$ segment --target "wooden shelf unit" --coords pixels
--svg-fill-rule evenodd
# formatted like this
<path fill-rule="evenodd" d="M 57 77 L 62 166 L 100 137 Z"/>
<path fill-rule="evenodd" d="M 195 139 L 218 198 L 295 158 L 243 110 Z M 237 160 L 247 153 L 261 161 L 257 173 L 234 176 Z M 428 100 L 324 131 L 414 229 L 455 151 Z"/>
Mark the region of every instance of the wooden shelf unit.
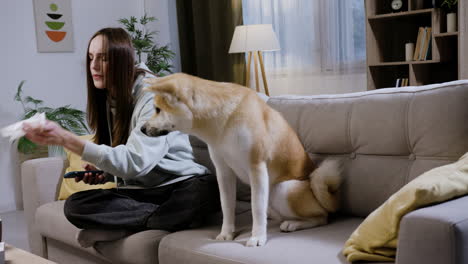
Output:
<path fill-rule="evenodd" d="M 365 0 L 366 20 L 367 90 L 391 87 L 395 87 L 396 78 L 409 78 L 409 85 L 413 86 L 444 82 L 461 79 L 468 79 L 468 22 L 467 18 L 468 12 L 467 0 L 459 0 L 457 15 L 457 32 L 446 33 L 446 13 L 438 8 L 429 8 L 425 5 L 431 1 L 419 0 L 405 0 L 404 11 L 392 13 L 390 9 L 391 0 Z M 431 46 L 431 57 L 422 61 L 405 61 L 405 44 L 409 42 L 416 43 L 419 27 L 432 27 Z"/>

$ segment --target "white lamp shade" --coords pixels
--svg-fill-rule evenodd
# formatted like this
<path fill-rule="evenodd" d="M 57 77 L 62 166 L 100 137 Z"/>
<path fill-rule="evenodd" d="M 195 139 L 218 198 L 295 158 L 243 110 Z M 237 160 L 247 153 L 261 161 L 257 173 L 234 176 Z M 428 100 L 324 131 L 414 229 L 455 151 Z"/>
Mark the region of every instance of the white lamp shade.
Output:
<path fill-rule="evenodd" d="M 279 50 L 280 46 L 278 40 L 274 31 L 271 24 L 259 24 L 255 25 L 236 26 L 231 43 L 229 53 L 239 53 L 253 51 L 270 51 Z"/>

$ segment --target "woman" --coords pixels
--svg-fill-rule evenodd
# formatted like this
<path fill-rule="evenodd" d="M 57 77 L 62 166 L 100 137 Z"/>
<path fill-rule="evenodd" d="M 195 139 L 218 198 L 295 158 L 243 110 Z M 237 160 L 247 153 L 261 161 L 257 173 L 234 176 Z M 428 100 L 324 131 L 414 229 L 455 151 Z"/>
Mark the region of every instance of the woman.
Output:
<path fill-rule="evenodd" d="M 88 45 L 87 64 L 87 77 L 88 95 L 87 110 L 89 127 L 95 132 L 94 143 L 85 141 L 53 122 L 48 121 L 42 130 L 25 127 L 26 137 L 34 142 L 44 145 L 60 145 L 81 156 L 83 160 L 93 164 L 86 165 L 85 170 L 104 170 L 105 174 L 95 175 L 87 172 L 83 178 L 75 178 L 89 184 L 103 183 L 108 180 L 111 174 L 118 182 L 118 188 L 106 190 L 99 189 L 75 193 L 66 200 L 64 208 L 65 215 L 70 222 L 80 229 L 120 230 L 111 234 L 112 239 L 117 239 L 126 234 L 147 229 L 161 229 L 171 231 L 200 226 L 205 216 L 219 209 L 219 198 L 216 180 L 205 167 L 194 162 L 192 151 L 187 135 L 177 131 L 158 137 L 146 137 L 139 129 L 154 112 L 152 95 L 143 91 L 143 78 L 150 76 L 143 68 L 135 68 L 134 52 L 129 35 L 122 28 L 105 28 L 94 34 Z M 86 238 L 86 234 L 98 234 L 94 231 L 87 233 L 83 231 L 78 236 L 82 246 L 91 246 L 95 241 L 103 238 Z"/>

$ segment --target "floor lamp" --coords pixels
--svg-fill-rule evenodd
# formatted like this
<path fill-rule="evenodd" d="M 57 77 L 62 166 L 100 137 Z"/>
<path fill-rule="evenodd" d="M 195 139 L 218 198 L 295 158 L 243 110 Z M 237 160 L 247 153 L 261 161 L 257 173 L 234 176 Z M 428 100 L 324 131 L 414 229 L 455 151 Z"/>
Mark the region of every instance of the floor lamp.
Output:
<path fill-rule="evenodd" d="M 268 86 L 263 62 L 262 51 L 273 51 L 281 49 L 279 43 L 271 24 L 258 24 L 256 25 L 249 25 L 237 26 L 234 32 L 229 51 L 229 53 L 241 53 L 248 52 L 248 59 L 246 71 L 246 86 L 249 87 L 250 79 L 250 69 L 253 55 L 256 87 L 257 92 L 260 92 L 258 69 L 258 64 L 260 66 L 265 92 L 265 94 L 269 96 Z"/>

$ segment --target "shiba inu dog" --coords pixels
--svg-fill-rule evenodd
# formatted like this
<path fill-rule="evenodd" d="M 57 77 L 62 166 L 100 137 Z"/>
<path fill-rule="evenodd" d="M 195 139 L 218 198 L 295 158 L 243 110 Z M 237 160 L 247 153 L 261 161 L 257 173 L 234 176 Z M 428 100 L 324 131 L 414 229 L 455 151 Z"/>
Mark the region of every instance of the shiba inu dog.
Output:
<path fill-rule="evenodd" d="M 339 161 L 325 160 L 318 166 L 309 158 L 296 134 L 279 112 L 268 106 L 253 90 L 236 84 L 215 82 L 180 73 L 161 78 L 145 80 L 151 85 L 146 89 L 155 94 L 154 99 L 155 115 L 141 128 L 148 136 L 157 136 L 176 130 L 196 136 L 207 143 L 210 155 L 215 167 L 220 192 L 223 217 L 222 228 L 216 240 L 233 240 L 235 230 L 236 176 L 243 182 L 250 185 L 253 223 L 251 236 L 247 242 L 247 246 L 263 246 L 267 239 L 267 210 L 272 218 L 282 221 L 280 229 L 287 232 L 326 224 L 328 213 L 337 211 L 339 205 L 338 192 L 341 181 L 341 167 Z"/>

